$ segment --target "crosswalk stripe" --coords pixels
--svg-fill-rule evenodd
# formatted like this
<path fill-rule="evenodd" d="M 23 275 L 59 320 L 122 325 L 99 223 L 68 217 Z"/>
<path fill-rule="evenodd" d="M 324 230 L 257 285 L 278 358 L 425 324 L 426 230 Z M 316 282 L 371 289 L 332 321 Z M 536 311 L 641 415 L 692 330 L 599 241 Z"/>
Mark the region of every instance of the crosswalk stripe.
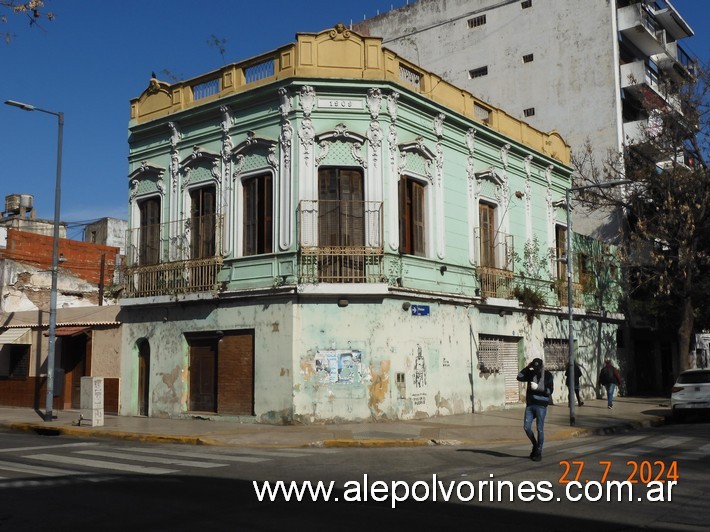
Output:
<path fill-rule="evenodd" d="M 570 454 L 589 454 L 620 445 L 627 445 L 638 441 L 647 437 L 645 436 L 628 436 L 611 441 L 607 440 L 579 447 L 571 448 L 566 451 Z"/>
<path fill-rule="evenodd" d="M 128 448 L 128 451 L 155 454 L 159 454 L 184 457 L 189 458 L 214 459 L 222 461 L 228 461 L 254 463 L 263 462 L 269 459 L 251 456 L 245 456 L 227 455 L 212 453 L 189 452 L 183 451 L 177 451 L 169 449 Z"/>
<path fill-rule="evenodd" d="M 710 444 L 706 444 L 693 451 L 688 451 L 680 454 L 678 457 L 679 460 L 688 460 L 692 461 L 697 460 L 708 457 L 710 453 Z"/>
<path fill-rule="evenodd" d="M 141 456 L 133 454 L 96 450 L 86 450 L 82 451 L 76 451 L 75 454 L 98 456 L 109 458 L 125 459 L 133 461 L 157 463 L 157 464 L 176 465 L 190 467 L 204 468 L 225 467 L 229 464 L 212 463 L 166 458 L 151 456 Z"/>
<path fill-rule="evenodd" d="M 300 458 L 312 456 L 313 453 L 294 451 L 289 451 L 274 449 L 276 450 L 268 450 L 246 449 L 241 448 L 237 451 L 241 455 L 261 456 L 270 457 L 277 457 Z M 219 456 L 223 455 L 220 451 Z M 226 454 L 225 454 L 227 456 L 231 456 Z"/>
<path fill-rule="evenodd" d="M 0 461 L 0 470 L 34 474 L 42 476 L 51 476 L 74 475 L 82 474 L 81 472 L 38 466 L 10 462 Z"/>
<path fill-rule="evenodd" d="M 77 465 L 102 469 L 106 469 L 156 475 L 172 473 L 178 472 L 176 470 L 166 469 L 126 464 L 96 460 L 87 459 L 69 456 L 62 456 L 47 454 L 28 455 L 24 458 L 67 464 Z"/>
<path fill-rule="evenodd" d="M 670 447 L 679 446 L 691 441 L 694 438 L 684 437 L 680 437 L 670 436 L 672 437 L 667 437 L 652 443 L 653 448 L 661 449 Z"/>
<path fill-rule="evenodd" d="M 95 446 L 100 444 L 97 442 L 78 442 L 80 443 L 75 443 L 52 445 L 35 446 L 25 447 L 6 448 L 0 449 L 0 453 L 13 452 L 23 452 L 39 450 L 53 449 L 57 449 L 75 447 L 80 447 Z"/>

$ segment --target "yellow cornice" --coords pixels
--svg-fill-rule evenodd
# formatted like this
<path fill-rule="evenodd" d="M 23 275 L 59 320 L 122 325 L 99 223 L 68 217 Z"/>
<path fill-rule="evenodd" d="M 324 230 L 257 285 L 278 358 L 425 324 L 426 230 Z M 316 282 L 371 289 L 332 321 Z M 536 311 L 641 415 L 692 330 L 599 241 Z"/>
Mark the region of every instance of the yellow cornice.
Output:
<path fill-rule="evenodd" d="M 152 78 L 148 88 L 137 98 L 131 100 L 131 119 L 134 124 L 140 124 L 234 94 L 245 92 L 275 81 L 291 78 L 336 79 L 360 79 L 386 81 L 401 85 L 466 117 L 566 164 L 570 163 L 570 148 L 556 131 L 545 133 L 516 118 L 410 62 L 382 46 L 381 38 L 361 36 L 338 23 L 335 28 L 317 33 L 297 33 L 297 41 L 270 52 L 238 63 L 234 63 L 192 79 L 171 84 Z M 208 85 L 213 84 L 209 95 L 195 99 L 193 88 Z M 250 70 L 270 74 L 247 83 L 247 74 Z M 479 112 L 489 112 L 486 120 L 476 115 L 476 107 Z M 402 78 L 403 73 L 409 76 L 409 81 Z"/>

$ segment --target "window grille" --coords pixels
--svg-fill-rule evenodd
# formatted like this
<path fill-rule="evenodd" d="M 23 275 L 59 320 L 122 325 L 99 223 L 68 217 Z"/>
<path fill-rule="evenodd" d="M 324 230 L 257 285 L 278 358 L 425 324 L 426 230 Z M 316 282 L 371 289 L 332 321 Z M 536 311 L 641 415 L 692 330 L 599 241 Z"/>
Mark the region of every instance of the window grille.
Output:
<path fill-rule="evenodd" d="M 501 361 L 499 355 L 498 345 L 500 341 L 494 338 L 480 338 L 479 342 L 478 359 L 478 366 L 480 371 L 486 373 L 496 373 L 501 371 Z"/>
<path fill-rule="evenodd" d="M 414 70 L 409 68 L 402 64 L 400 64 L 400 79 L 406 83 L 411 85 L 419 89 L 421 85 L 421 74 Z"/>
<path fill-rule="evenodd" d="M 532 0 L 525 0 L 521 2 L 521 7 L 522 9 L 526 9 L 532 7 Z"/>
<path fill-rule="evenodd" d="M 526 117 L 530 117 L 535 115 L 535 108 L 533 107 L 531 108 L 524 109 L 524 116 Z"/>
<path fill-rule="evenodd" d="M 486 15 L 484 14 L 479 16 L 478 16 L 468 20 L 468 26 L 469 28 L 473 28 L 481 26 L 486 24 Z"/>
<path fill-rule="evenodd" d="M 526 63 L 532 62 L 534 59 L 534 55 L 532 54 L 527 54 L 523 56 L 523 62 Z"/>
<path fill-rule="evenodd" d="M 469 78 L 472 79 L 485 76 L 488 75 L 488 68 L 489 67 L 485 66 L 484 67 L 480 67 L 469 71 Z"/>
<path fill-rule="evenodd" d="M 568 340 L 556 339 L 544 339 L 544 348 L 545 366 L 548 370 L 555 371 L 560 371 L 566 368 L 569 356 L 569 344 Z"/>

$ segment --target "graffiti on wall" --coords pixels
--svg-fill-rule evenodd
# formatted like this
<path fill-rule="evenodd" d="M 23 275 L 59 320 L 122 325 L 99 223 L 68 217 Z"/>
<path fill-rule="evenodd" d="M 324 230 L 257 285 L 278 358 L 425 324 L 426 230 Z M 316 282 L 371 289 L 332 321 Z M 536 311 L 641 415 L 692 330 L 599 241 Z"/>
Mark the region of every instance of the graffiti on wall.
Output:
<path fill-rule="evenodd" d="M 420 345 L 417 345 L 417 355 L 415 359 L 414 366 L 414 373 L 413 380 L 415 387 L 420 388 L 426 386 L 427 373 L 426 362 L 422 353 L 422 349 Z"/>
<path fill-rule="evenodd" d="M 318 382 L 322 384 L 333 383 L 351 384 L 363 381 L 362 374 L 362 359 L 360 351 L 346 350 L 327 350 L 316 352 L 315 361 L 316 378 Z"/>

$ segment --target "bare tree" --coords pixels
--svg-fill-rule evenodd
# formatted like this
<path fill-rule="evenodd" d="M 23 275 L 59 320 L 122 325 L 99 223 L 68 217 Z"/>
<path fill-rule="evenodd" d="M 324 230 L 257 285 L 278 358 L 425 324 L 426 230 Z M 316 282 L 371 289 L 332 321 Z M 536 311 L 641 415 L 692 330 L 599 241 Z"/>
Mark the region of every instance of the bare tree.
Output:
<path fill-rule="evenodd" d="M 706 280 L 710 269 L 710 174 L 708 170 L 708 155 L 710 151 L 710 79 L 707 68 L 678 69 L 675 75 L 659 79 L 655 86 L 642 85 L 639 114 L 647 119 L 638 139 L 627 139 L 627 146 L 622 153 L 609 153 L 602 165 L 595 164 L 596 155 L 590 144 L 572 158 L 580 185 L 595 185 L 611 179 L 624 179 L 632 182 L 621 189 L 588 189 L 576 200 L 590 208 L 607 209 L 620 215 L 622 235 L 618 243 L 625 274 L 631 310 L 655 317 L 657 322 L 673 328 L 677 338 L 680 370 L 691 367 L 690 345 L 694 329 L 710 326 L 710 283 Z"/>
<path fill-rule="evenodd" d="M 28 21 L 30 27 L 35 27 L 41 29 L 40 21 L 45 20 L 50 21 L 54 20 L 54 13 L 46 11 L 44 0 L 31 0 L 27 1 L 13 0 L 0 0 L 0 24 L 10 24 L 10 18 L 14 15 L 23 18 Z M 16 35 L 10 31 L 0 31 L 0 35 L 8 45 Z"/>

